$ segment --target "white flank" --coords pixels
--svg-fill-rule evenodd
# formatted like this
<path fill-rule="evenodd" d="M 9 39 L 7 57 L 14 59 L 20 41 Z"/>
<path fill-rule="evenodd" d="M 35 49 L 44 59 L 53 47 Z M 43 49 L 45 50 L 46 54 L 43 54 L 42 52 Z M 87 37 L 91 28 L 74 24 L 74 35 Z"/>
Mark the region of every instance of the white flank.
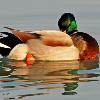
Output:
<path fill-rule="evenodd" d="M 0 47 L 6 48 L 10 48 L 10 47 L 2 43 L 0 43 Z"/>
<path fill-rule="evenodd" d="M 10 59 L 19 60 L 24 60 L 25 59 L 27 54 L 29 50 L 28 46 L 25 44 L 19 44 L 17 45 L 12 49 L 10 53 L 7 57 Z"/>

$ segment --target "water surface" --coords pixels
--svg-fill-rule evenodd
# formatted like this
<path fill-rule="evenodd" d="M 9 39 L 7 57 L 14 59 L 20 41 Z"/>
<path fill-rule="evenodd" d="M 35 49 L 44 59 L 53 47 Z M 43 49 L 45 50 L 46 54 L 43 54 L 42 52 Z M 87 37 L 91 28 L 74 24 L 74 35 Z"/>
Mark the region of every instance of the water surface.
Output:
<path fill-rule="evenodd" d="M 4 99 L 4 100 L 17 99 L 26 100 L 31 99 L 29 100 L 36 98 L 41 99 L 41 97 L 51 99 L 52 97 L 53 96 L 59 99 L 60 100 L 61 97 L 64 100 L 64 98 L 77 97 L 84 97 L 84 95 L 90 95 L 92 94 L 97 96 L 98 98 L 99 94 L 99 90 L 100 88 L 98 84 L 99 84 L 100 78 L 100 72 L 99 65 L 98 61 L 75 61 L 64 61 L 48 62 L 38 61 L 34 63 L 36 64 L 30 65 L 26 65 L 26 63 L 22 61 L 16 61 L 2 60 L 2 62 L 0 64 L 0 89 L 1 97 L 5 98 Z"/>
<path fill-rule="evenodd" d="M 28 67 L 24 61 L 10 61 L 6 59 L 2 59 L 4 60 L 0 60 L 0 100 L 56 100 L 54 99 L 61 100 L 99 100 L 100 96 L 100 68 L 99 61 L 67 61 L 47 62 L 43 62 L 39 61 L 34 64 Z M 0 31 L 9 31 L 5 29 L 2 27 L 7 26 L 23 30 L 32 30 L 53 29 L 58 30 L 58 27 L 57 22 L 61 15 L 66 12 L 69 12 L 74 14 L 76 18 L 79 30 L 87 33 L 94 37 L 98 42 L 99 45 L 100 43 L 100 0 L 83 0 L 85 1 L 79 0 L 74 0 L 76 1 L 70 0 L 37 0 L 8 0 L 0 0 Z"/>

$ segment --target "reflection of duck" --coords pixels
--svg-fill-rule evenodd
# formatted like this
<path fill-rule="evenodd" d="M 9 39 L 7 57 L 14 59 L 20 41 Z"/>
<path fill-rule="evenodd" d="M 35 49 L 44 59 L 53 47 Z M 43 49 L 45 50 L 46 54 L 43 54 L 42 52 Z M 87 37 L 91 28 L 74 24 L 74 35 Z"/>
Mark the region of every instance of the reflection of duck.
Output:
<path fill-rule="evenodd" d="M 64 13 L 61 17 L 58 22 L 58 27 L 59 25 L 60 30 L 67 33 L 71 36 L 75 46 L 79 49 L 80 53 L 80 59 L 90 60 L 94 60 L 98 59 L 99 49 L 99 47 L 97 41 L 92 37 L 88 34 L 83 32 L 79 32 L 77 29 L 77 26 L 75 18 L 73 14 L 69 13 Z"/>
<path fill-rule="evenodd" d="M 78 87 L 78 82 L 72 82 L 70 83 L 65 83 L 64 88 L 65 92 L 61 94 L 66 95 L 74 95 L 78 93 L 74 90 Z M 78 80 L 80 79 L 76 79 L 74 80 Z"/>
<path fill-rule="evenodd" d="M 85 82 L 98 81 L 96 77 L 100 76 L 100 75 L 95 73 L 98 73 L 98 69 L 97 72 L 89 69 L 94 69 L 98 68 L 97 63 L 95 61 L 91 63 L 90 61 L 84 62 L 83 60 L 82 62 L 78 61 L 55 61 L 57 62 L 52 61 L 48 62 L 49 61 L 37 61 L 37 63 L 33 64 L 32 67 L 28 68 L 29 67 L 23 67 L 26 65 L 24 61 L 15 61 L 9 60 L 7 63 L 5 59 L 4 62 L 0 63 L 0 67 L 3 68 L 5 65 L 5 68 L 9 68 L 8 67 L 12 70 L 7 71 L 3 69 L 0 75 L 1 76 L 3 76 L 5 72 L 6 74 L 6 75 L 10 76 L 10 80 L 6 78 L 3 79 L 2 82 L 11 82 L 12 78 L 13 78 L 13 82 L 18 82 L 17 86 L 18 85 L 23 87 L 26 88 L 29 86 L 30 89 L 30 87 L 32 88 L 37 87 L 39 91 L 39 89 L 48 89 L 46 90 L 50 93 L 51 92 L 47 90 L 55 90 L 61 88 L 62 88 L 64 92 L 61 94 L 66 95 L 73 95 L 77 94 L 77 87 L 80 86 L 79 82 Z M 21 85 L 19 83 L 20 81 L 21 83 Z M 7 88 L 7 87 L 8 86 L 4 87 Z M 82 70 L 85 69 L 87 70 Z M 9 84 L 8 85 L 9 87 Z M 62 85 L 59 85 L 60 84 Z"/>
<path fill-rule="evenodd" d="M 2 47 L 0 48 L 0 52 L 3 56 L 7 56 L 8 54 L 8 58 L 14 59 L 17 60 L 22 60 L 26 58 L 27 55 L 27 53 L 29 58 L 31 56 L 28 54 L 32 54 L 31 59 L 32 57 L 32 56 L 37 60 L 68 60 L 74 60 L 79 59 L 79 52 L 77 48 L 73 45 L 73 42 L 69 35 L 63 32 L 52 30 L 35 31 L 33 32 L 25 31 L 21 31 L 13 29 L 6 27 L 8 29 L 13 33 L 3 32 L 1 33 L 8 36 L 6 36 L 0 39 L 1 44 L 0 44 Z"/>
<path fill-rule="evenodd" d="M 11 68 L 16 68 L 18 69 L 14 70 L 13 74 L 15 75 L 19 75 L 20 72 L 21 76 L 24 72 L 24 74 L 27 73 L 26 75 L 28 75 L 30 79 L 34 80 L 37 79 L 37 80 L 44 79 L 48 77 L 52 79 L 53 78 L 57 79 L 60 78 L 65 79 L 65 76 L 67 79 L 74 78 L 78 77 L 79 79 L 79 76 L 77 76 L 77 70 L 85 70 L 83 69 L 88 70 L 95 69 L 99 67 L 98 62 L 92 61 L 93 62 L 89 61 L 80 61 L 82 62 L 78 61 L 49 61 L 51 62 L 45 61 L 38 61 L 32 65 L 32 68 L 30 65 L 30 68 L 26 67 L 27 66 L 24 61 L 12 61 L 7 63 L 9 64 L 8 65 L 13 67 Z M 87 77 L 88 75 L 84 74 L 86 75 L 84 76 L 80 74 L 80 77 Z M 92 76 L 93 78 L 92 73 L 91 75 L 89 74 L 89 78 L 90 77 Z M 72 80 L 71 82 L 73 82 Z M 76 76 L 73 76 L 74 75 Z"/>

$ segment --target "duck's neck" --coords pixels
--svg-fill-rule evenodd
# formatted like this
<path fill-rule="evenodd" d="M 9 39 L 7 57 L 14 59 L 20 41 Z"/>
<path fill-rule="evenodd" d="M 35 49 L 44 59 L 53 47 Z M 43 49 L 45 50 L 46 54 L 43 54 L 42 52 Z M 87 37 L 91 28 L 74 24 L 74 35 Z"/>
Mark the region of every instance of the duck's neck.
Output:
<path fill-rule="evenodd" d="M 75 33 L 79 31 L 78 30 L 74 30 L 70 32 L 68 32 L 68 36 L 69 34 L 70 36 Z M 67 32 L 66 31 L 66 33 L 67 33 Z"/>

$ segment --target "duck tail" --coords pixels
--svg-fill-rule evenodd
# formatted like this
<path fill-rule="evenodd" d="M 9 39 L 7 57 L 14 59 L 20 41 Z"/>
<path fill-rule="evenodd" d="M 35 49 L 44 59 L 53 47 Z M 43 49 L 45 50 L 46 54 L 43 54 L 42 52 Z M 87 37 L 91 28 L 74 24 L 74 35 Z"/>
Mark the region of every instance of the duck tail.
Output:
<path fill-rule="evenodd" d="M 0 32 L 0 42 L 2 42 L 4 44 L 12 45 L 15 44 L 13 45 L 18 44 L 23 42 L 17 37 L 13 34 L 9 32 Z"/>
<path fill-rule="evenodd" d="M 0 32 L 0 54 L 3 56 L 7 56 L 12 49 L 18 44 L 24 43 L 22 41 L 13 34 L 8 32 Z"/>

